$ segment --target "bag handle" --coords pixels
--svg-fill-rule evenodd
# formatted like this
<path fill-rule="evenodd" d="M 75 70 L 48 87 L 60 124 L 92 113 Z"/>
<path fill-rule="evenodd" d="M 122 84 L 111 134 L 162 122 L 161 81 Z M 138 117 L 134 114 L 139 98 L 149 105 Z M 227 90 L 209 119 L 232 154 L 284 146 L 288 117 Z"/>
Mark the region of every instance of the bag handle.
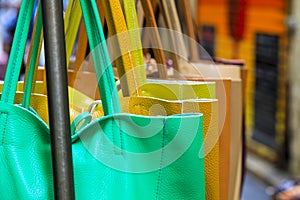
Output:
<path fill-rule="evenodd" d="M 195 41 L 197 40 L 196 35 L 193 19 L 191 11 L 192 10 L 191 7 L 190 1 L 184 0 L 180 0 L 180 2 L 179 2 L 182 8 L 183 12 L 183 14 L 187 30 L 187 34 L 191 39 Z M 199 61 L 198 49 L 196 44 L 195 42 L 191 42 L 189 45 L 189 50 L 191 57 L 191 61 Z"/>
<path fill-rule="evenodd" d="M 126 73 L 126 82 L 129 89 L 129 94 L 127 91 L 123 92 L 124 96 L 130 95 L 134 93 L 138 95 L 140 94 L 139 87 L 146 83 L 146 75 L 144 67 L 144 61 L 140 35 L 139 33 L 138 20 L 134 0 L 127 0 L 123 1 L 124 5 L 125 16 L 123 14 L 121 6 L 119 0 L 106 1 L 102 0 L 103 6 L 105 11 L 107 22 L 109 29 L 111 35 L 116 34 L 122 34 L 122 40 L 117 40 L 122 50 L 124 45 L 128 48 L 124 51 L 121 50 L 121 54 L 124 59 L 126 56 L 126 50 L 131 58 L 122 64 L 117 60 L 116 64 L 118 69 L 119 75 L 121 77 Z M 166 78 L 167 76 L 166 63 L 165 65 L 164 57 L 162 51 L 154 51 L 160 59 L 159 58 L 159 62 L 163 64 L 159 66 L 159 73 L 161 78 Z M 152 18 L 150 17 L 153 23 L 155 17 L 152 10 Z M 124 89 L 124 85 L 121 78 L 121 84 L 122 90 Z M 129 32 L 129 36 L 125 35 L 128 30 Z M 158 30 L 155 35 L 158 39 Z M 132 60 L 132 54 L 135 57 Z M 125 17 L 126 19 L 127 24 L 125 23 Z M 156 25 L 152 23 L 154 27 Z M 131 54 L 130 52 L 134 52 Z"/>
<path fill-rule="evenodd" d="M 37 10 L 37 15 L 34 23 L 34 27 L 32 37 L 33 41 L 31 41 L 30 48 L 26 65 L 25 79 L 24 82 L 24 93 L 22 101 L 22 105 L 23 107 L 28 109 L 30 104 L 31 91 L 35 86 L 36 75 L 38 63 L 38 59 L 40 55 L 42 41 L 42 37 L 38 37 L 40 36 L 42 35 L 42 12 L 41 5 L 39 2 Z M 36 35 L 38 36 L 37 38 Z"/>
<path fill-rule="evenodd" d="M 116 53 L 115 57 L 121 57 L 116 59 L 116 64 L 120 80 L 123 96 L 129 96 L 134 93 L 140 94 L 138 87 L 146 83 L 146 78 L 145 74 L 144 65 L 136 67 L 136 63 L 135 58 L 132 52 L 130 36 L 129 36 L 127 27 L 121 5 L 119 0 L 101 0 L 102 6 L 103 7 L 110 36 L 114 36 L 112 42 L 112 44 Z"/>
<path fill-rule="evenodd" d="M 166 79 L 168 78 L 166 65 L 165 56 L 163 50 L 162 44 L 157 26 L 153 9 L 152 4 L 150 0 L 141 0 L 142 5 L 145 17 L 148 24 L 152 29 L 150 36 L 154 38 L 150 38 L 152 42 L 156 48 L 153 49 L 154 55 L 156 59 L 156 61 L 158 65 L 158 69 L 159 77 L 162 79 Z"/>
<path fill-rule="evenodd" d="M 78 47 L 79 47 L 76 52 L 76 59 L 74 65 L 74 72 L 79 71 L 80 68 L 85 59 L 86 55 L 87 47 L 87 37 L 85 27 L 83 19 L 80 26 L 80 27 L 78 39 Z M 100 1 L 98 0 L 96 1 L 98 9 L 98 10 L 101 20 L 102 28 L 104 28 L 105 18 L 104 17 L 104 12 L 100 5 Z M 88 69 L 90 72 L 94 72 L 94 71 L 93 67 L 92 67 Z"/>
<path fill-rule="evenodd" d="M 71 14 L 68 20 L 66 17 L 64 21 L 67 22 L 67 25 L 65 29 L 66 41 L 66 57 L 67 65 L 69 68 L 70 59 L 72 52 L 76 39 L 77 34 L 79 29 L 82 16 L 82 13 L 80 5 L 79 0 L 71 0 L 68 5 L 68 9 L 71 10 Z M 71 7 L 72 9 L 69 9 Z M 73 3 L 73 7 L 72 5 Z"/>
<path fill-rule="evenodd" d="M 98 82 L 98 87 L 100 91 L 104 113 L 105 115 L 109 115 L 121 112 L 121 109 L 117 90 L 109 54 L 107 49 L 106 42 L 99 15 L 95 1 L 80 0 L 82 11 L 87 33 L 88 38 L 94 63 L 95 71 Z"/>
<path fill-rule="evenodd" d="M 144 66 L 144 58 L 142 48 L 142 44 L 140 39 L 140 35 L 138 22 L 136 9 L 134 0 L 124 0 L 123 3 L 124 10 L 127 27 L 127 28 L 129 32 L 131 46 L 134 58 L 135 58 L 136 66 L 132 66 L 135 67 L 139 67 L 135 70 L 141 70 L 141 76 L 146 77 L 146 74 L 144 68 L 139 68 L 140 66 Z M 146 82 L 146 79 L 142 81 Z"/>
<path fill-rule="evenodd" d="M 180 33 L 182 33 L 179 17 L 176 8 L 175 1 L 173 0 L 163 0 L 161 1 L 160 2 L 160 6 L 163 13 L 163 16 L 165 20 L 167 27 L 175 32 L 173 32 L 169 35 L 171 43 L 170 42 L 171 48 L 175 53 L 171 53 L 173 61 L 173 67 L 176 71 L 180 71 L 181 60 L 179 56 L 177 55 L 181 55 L 186 58 L 187 58 L 187 53 L 184 42 L 182 37 L 176 37 L 176 42 L 175 40 L 175 36 L 176 32 Z"/>
<path fill-rule="evenodd" d="M 5 76 L 3 89 L 1 98 L 1 102 L 13 104 L 16 92 L 22 62 L 24 54 L 29 28 L 32 15 L 32 11 L 34 6 L 34 0 L 24 0 L 21 2 L 19 14 L 15 31 L 15 36 L 14 36 L 10 54 L 8 62 L 7 69 Z"/>

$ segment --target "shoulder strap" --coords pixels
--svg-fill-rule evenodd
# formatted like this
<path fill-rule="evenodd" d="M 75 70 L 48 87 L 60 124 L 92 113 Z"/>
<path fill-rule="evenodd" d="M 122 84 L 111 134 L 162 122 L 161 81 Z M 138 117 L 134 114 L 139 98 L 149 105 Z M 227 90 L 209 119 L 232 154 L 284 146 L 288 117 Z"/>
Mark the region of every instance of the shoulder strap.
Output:
<path fill-rule="evenodd" d="M 7 69 L 5 76 L 3 91 L 1 98 L 1 102 L 9 103 L 13 104 L 14 102 L 15 95 L 21 67 L 28 34 L 34 4 L 34 0 L 23 0 L 21 3 L 18 19 L 17 23 L 14 37 L 8 62 Z"/>
<path fill-rule="evenodd" d="M 153 49 L 154 55 L 156 59 L 158 66 L 159 77 L 162 79 L 167 79 L 167 71 L 165 57 L 159 33 L 157 26 L 153 9 L 152 4 L 150 0 L 141 0 L 141 1 L 143 8 L 145 14 L 144 14 L 148 25 L 151 27 L 150 32 L 151 42 L 152 40 L 153 45 L 155 48 Z"/>
<path fill-rule="evenodd" d="M 114 57 L 118 59 L 116 59 L 116 64 L 118 71 L 119 76 L 122 90 L 124 96 L 129 96 L 134 93 L 139 94 L 139 86 L 143 85 L 146 81 L 145 72 L 141 70 L 136 70 L 136 62 L 132 52 L 130 37 L 129 35 L 121 5 L 119 0 L 101 0 L 102 6 L 104 10 L 107 24 L 108 26 L 110 36 L 110 43 L 111 41 L 113 46 L 114 50 Z M 116 57 L 120 57 L 119 59 Z"/>
<path fill-rule="evenodd" d="M 73 0 L 74 2 L 73 8 L 70 16 L 69 19 L 66 19 L 65 17 L 65 23 L 68 21 L 65 34 L 66 40 L 66 59 L 67 65 L 69 68 L 70 59 L 72 52 L 76 39 L 82 16 L 81 7 L 80 9 L 80 4 L 79 0 Z M 70 5 L 71 2 L 69 2 L 69 5 Z M 71 6 L 68 6 L 68 8 L 71 7 Z"/>
<path fill-rule="evenodd" d="M 141 38 L 140 35 L 136 9 L 134 0 L 123 0 L 125 15 L 127 26 L 129 33 L 131 46 L 133 54 L 134 57 L 136 62 L 136 66 L 134 66 L 139 73 L 140 75 L 141 82 L 145 83 L 146 81 L 146 75 L 144 65 L 144 58 L 142 48 Z"/>
<path fill-rule="evenodd" d="M 197 40 L 196 36 L 195 32 L 196 33 L 194 25 L 193 20 L 191 9 L 190 1 L 184 0 L 180 0 L 180 4 L 182 7 L 184 17 L 187 30 L 187 35 L 191 38 L 191 42 L 189 42 L 189 52 L 191 56 L 191 61 L 199 61 L 198 51 L 197 46 L 196 40 Z"/>
<path fill-rule="evenodd" d="M 117 90 L 112 69 L 110 58 L 106 44 L 105 38 L 101 24 L 99 15 L 95 1 L 80 0 L 83 15 L 87 33 L 88 38 L 94 63 L 95 70 L 98 82 L 98 86 L 100 90 L 102 103 L 105 115 L 107 115 L 121 112 L 120 104 Z"/>
<path fill-rule="evenodd" d="M 37 10 L 37 14 L 35 22 L 32 37 L 33 35 L 32 39 L 29 52 L 27 61 L 26 66 L 25 78 L 24 83 L 24 93 L 22 102 L 22 106 L 25 108 L 29 108 L 30 102 L 31 92 L 34 87 L 35 83 L 37 69 L 38 63 L 38 59 L 40 55 L 41 46 L 42 42 L 41 43 L 42 37 L 40 37 L 42 34 L 42 17 L 41 4 L 39 3 Z"/>
<path fill-rule="evenodd" d="M 74 65 L 74 70 L 75 72 L 79 71 L 80 68 L 86 57 L 87 49 L 87 43 L 88 45 L 86 31 L 84 23 L 84 21 L 82 21 L 79 29 L 78 42 L 77 46 L 78 46 L 77 50 L 76 51 L 76 57 Z M 103 26 L 105 22 L 104 19 L 104 12 L 100 5 L 100 1 L 98 0 L 97 1 L 97 6 L 101 20 L 102 28 L 104 28 L 104 26 Z M 94 69 L 92 68 L 88 70 L 94 73 Z"/>

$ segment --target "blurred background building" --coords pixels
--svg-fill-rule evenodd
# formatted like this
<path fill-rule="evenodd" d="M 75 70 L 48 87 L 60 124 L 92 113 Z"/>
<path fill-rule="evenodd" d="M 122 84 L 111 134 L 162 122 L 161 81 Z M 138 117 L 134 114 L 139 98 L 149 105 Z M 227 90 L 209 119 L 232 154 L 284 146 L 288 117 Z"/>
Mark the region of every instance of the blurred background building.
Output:
<path fill-rule="evenodd" d="M 300 143 L 299 136 L 299 118 L 298 93 L 296 89 L 299 85 L 299 74 L 297 58 L 299 57 L 299 47 L 297 43 L 299 39 L 299 29 L 298 31 L 300 2 L 296 0 L 293 1 L 282 0 L 198 0 L 197 17 L 198 32 L 200 40 L 203 45 L 212 56 L 233 59 L 244 59 L 248 70 L 246 97 L 246 126 L 247 144 L 249 151 L 267 160 L 273 165 L 281 169 L 292 173 L 298 176 L 300 167 L 300 155 L 297 147 Z"/>

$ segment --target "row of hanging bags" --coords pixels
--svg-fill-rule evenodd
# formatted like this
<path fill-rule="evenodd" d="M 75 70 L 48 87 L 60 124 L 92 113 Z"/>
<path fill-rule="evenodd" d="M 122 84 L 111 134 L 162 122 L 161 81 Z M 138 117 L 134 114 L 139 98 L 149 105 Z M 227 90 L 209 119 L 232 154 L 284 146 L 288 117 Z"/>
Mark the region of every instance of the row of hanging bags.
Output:
<path fill-rule="evenodd" d="M 203 145 L 203 115 L 199 113 L 189 113 L 166 116 L 159 115 L 153 116 L 145 116 L 122 113 L 111 64 L 95 1 L 80 1 L 90 46 L 105 116 L 92 120 L 92 116 L 88 113 L 80 113 L 71 123 L 72 152 L 74 171 L 75 193 L 76 199 L 205 199 L 204 159 L 199 154 Z M 49 127 L 34 110 L 14 103 L 21 63 L 23 57 L 34 0 L 22 1 L 15 34 L 6 74 L 0 102 L 1 172 L 0 190 L 3 199 L 53 199 L 53 176 L 51 158 Z"/>

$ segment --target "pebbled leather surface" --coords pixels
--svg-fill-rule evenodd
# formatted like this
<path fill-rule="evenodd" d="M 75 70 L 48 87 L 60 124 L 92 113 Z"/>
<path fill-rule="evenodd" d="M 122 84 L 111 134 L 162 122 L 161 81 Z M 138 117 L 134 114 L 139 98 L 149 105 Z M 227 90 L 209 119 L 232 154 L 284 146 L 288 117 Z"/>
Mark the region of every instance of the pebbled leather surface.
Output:
<path fill-rule="evenodd" d="M 184 113 L 203 113 L 203 121 L 205 141 L 204 151 L 205 155 L 205 168 L 206 190 L 206 199 L 212 199 L 210 200 L 220 199 L 219 187 L 219 143 L 218 139 L 219 135 L 218 124 L 218 101 L 214 99 L 204 99 L 175 101 L 169 100 L 160 99 L 151 97 L 132 97 L 128 98 L 121 98 L 121 104 L 123 112 L 144 115 L 148 116 L 165 115 L 170 115 Z"/>
<path fill-rule="evenodd" d="M 199 158 L 199 151 L 203 143 L 202 114 L 164 117 L 147 117 L 125 114 L 120 115 L 108 116 L 95 120 L 77 132 L 78 138 L 72 143 L 76 199 L 96 199 L 123 200 L 190 199 L 201 200 L 205 199 L 204 159 Z M 47 125 L 31 112 L 15 105 L 0 102 L 0 169 L 1 173 L 0 186 L 1 199 L 6 200 L 16 199 L 29 200 L 35 200 L 54 199 L 52 180 L 52 175 L 50 141 L 49 129 Z M 140 160 L 130 159 L 131 153 L 144 155 Z M 148 152 L 156 152 L 155 156 L 148 156 Z M 168 162 L 171 158 L 175 158 L 172 162 Z M 149 133 L 148 138 L 144 133 Z M 148 169 L 148 165 L 154 167 Z"/>
<path fill-rule="evenodd" d="M 230 103 L 230 156 L 229 173 L 228 200 L 236 200 L 240 199 L 241 183 L 241 172 L 242 174 L 241 165 L 242 159 L 241 154 L 242 148 L 241 131 L 242 105 L 242 95 L 240 75 L 241 71 L 240 67 L 235 66 L 219 65 L 213 66 L 215 67 L 211 69 L 207 67 L 207 64 L 199 63 L 193 63 L 194 66 L 197 66 L 197 69 L 201 71 L 201 75 L 204 77 L 213 77 L 210 79 L 223 79 L 230 78 L 232 79 L 231 90 L 225 95 L 229 95 L 232 97 Z M 186 71 L 180 71 L 186 74 L 186 76 L 194 77 L 198 73 L 189 66 Z M 199 81 L 199 76 L 195 79 Z"/>
<path fill-rule="evenodd" d="M 206 199 L 211 199 L 213 200 L 220 199 L 220 176 L 221 172 L 219 161 L 221 153 L 219 150 L 219 124 L 218 101 L 214 99 L 204 99 L 194 98 L 197 94 L 201 97 L 210 97 L 216 94 L 210 91 L 215 91 L 215 83 L 211 84 L 195 83 L 189 85 L 185 85 L 182 83 L 177 82 L 169 83 L 172 81 L 159 81 L 159 83 L 149 83 L 142 86 L 142 91 L 145 96 L 120 98 L 123 112 L 148 116 L 154 116 L 159 115 L 166 116 L 183 113 L 203 113 L 204 123 L 204 133 L 206 137 L 205 144 L 205 167 L 206 189 Z M 185 100 L 175 100 L 177 99 L 187 99 Z M 226 182 L 227 186 L 228 182 Z"/>
<path fill-rule="evenodd" d="M 219 142 L 220 148 L 219 155 L 220 161 L 219 159 L 220 177 L 220 198 L 223 200 L 232 200 L 229 196 L 229 188 L 230 170 L 231 154 L 230 156 L 231 144 L 231 95 L 232 79 L 216 79 L 210 78 L 212 79 L 206 79 L 206 81 L 215 81 L 216 85 L 216 90 L 217 98 L 219 102 L 219 116 L 220 144 Z M 188 78 L 188 80 L 195 81 L 202 81 L 198 78 Z"/>
<path fill-rule="evenodd" d="M 134 109 L 130 109 L 130 113 L 140 114 L 147 113 L 151 115 L 159 114 L 164 115 L 164 113 L 168 113 L 167 115 L 177 114 L 181 113 L 198 112 L 203 113 L 204 119 L 204 133 L 208 135 L 211 139 L 206 140 L 205 145 L 205 169 L 207 200 L 215 200 L 220 199 L 220 189 L 219 148 L 219 134 L 218 119 L 219 121 L 218 105 L 211 106 L 208 102 L 215 102 L 213 100 L 216 96 L 216 83 L 214 82 L 181 81 L 177 80 L 176 81 L 168 80 L 150 80 L 153 82 L 141 86 L 143 96 L 149 97 L 149 99 L 145 98 L 138 100 L 139 96 L 134 104 L 129 103 L 129 108 L 134 105 Z M 174 103 L 167 100 L 184 100 L 178 104 L 182 106 L 174 108 Z M 151 97 L 158 98 L 157 102 L 152 102 Z M 164 104 L 164 109 L 159 109 L 161 108 L 160 104 Z M 202 100 L 198 98 L 207 98 L 207 100 Z M 127 109 L 122 106 L 123 112 Z M 142 113 L 136 112 L 140 109 Z"/>

